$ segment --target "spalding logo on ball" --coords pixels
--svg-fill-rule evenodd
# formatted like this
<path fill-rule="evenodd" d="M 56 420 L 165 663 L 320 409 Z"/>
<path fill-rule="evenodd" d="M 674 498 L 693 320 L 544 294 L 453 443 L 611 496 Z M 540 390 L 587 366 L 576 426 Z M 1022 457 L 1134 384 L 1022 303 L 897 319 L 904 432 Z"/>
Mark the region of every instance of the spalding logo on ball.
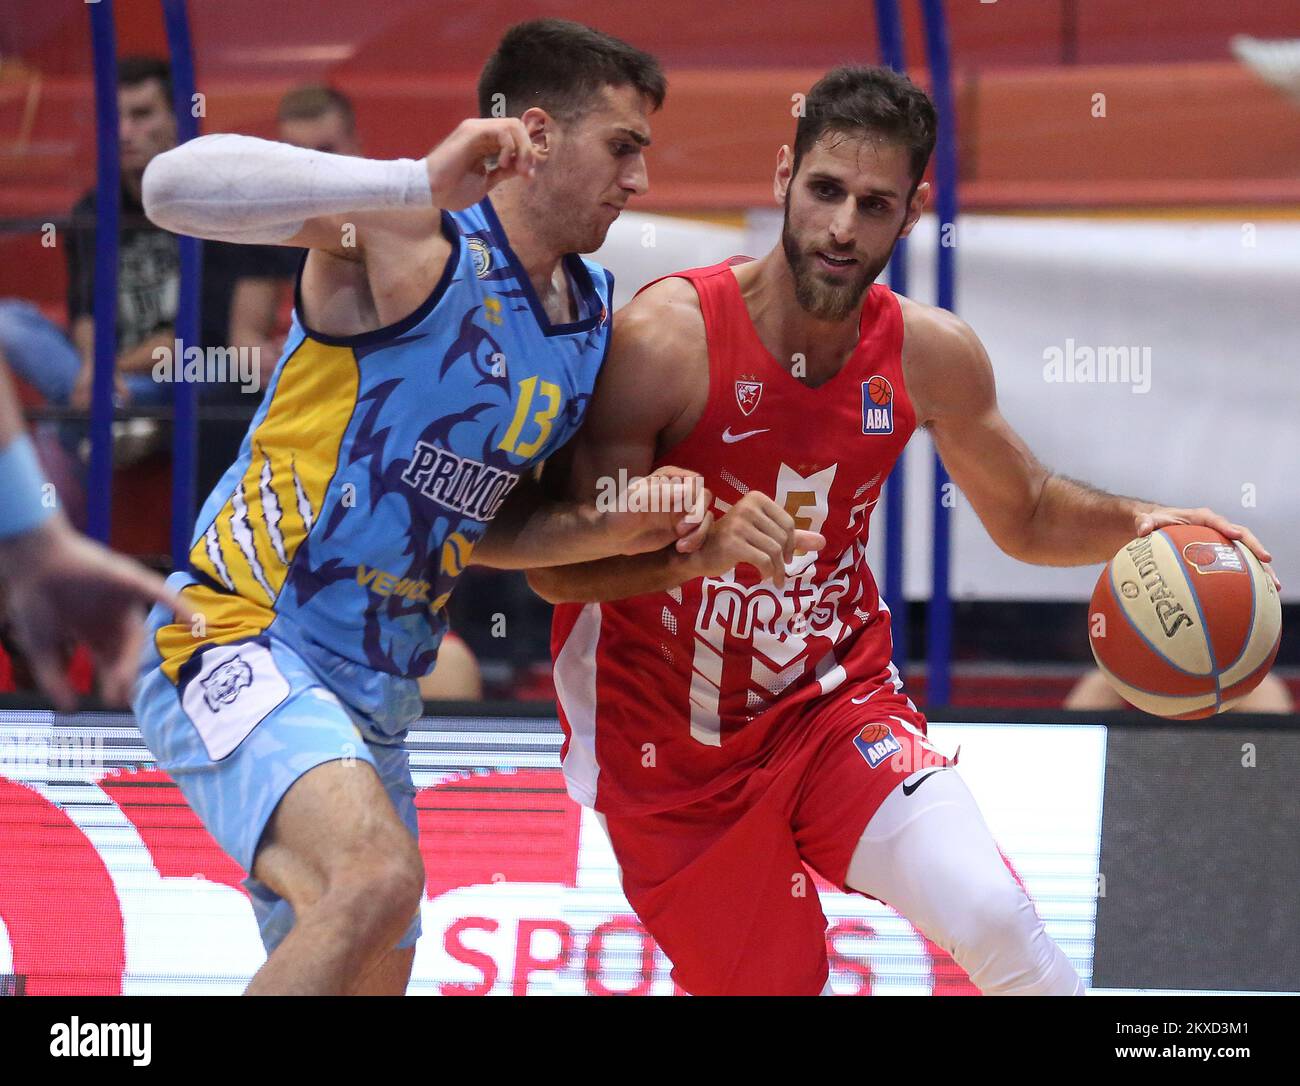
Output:
<path fill-rule="evenodd" d="M 1097 582 L 1090 604 L 1089 641 L 1098 666 L 1111 687 L 1130 704 L 1152 714 L 1173 719 L 1195 719 L 1223 712 L 1252 691 L 1265 677 L 1277 656 L 1281 633 L 1281 603 L 1271 577 L 1249 549 L 1202 525 L 1171 525 L 1129 542 L 1112 560 Z"/>

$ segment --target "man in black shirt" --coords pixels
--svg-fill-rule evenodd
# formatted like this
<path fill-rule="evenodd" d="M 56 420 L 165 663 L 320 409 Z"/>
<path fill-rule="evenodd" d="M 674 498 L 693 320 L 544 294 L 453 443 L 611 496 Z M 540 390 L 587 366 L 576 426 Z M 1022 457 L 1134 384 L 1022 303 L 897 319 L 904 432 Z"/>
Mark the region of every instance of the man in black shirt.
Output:
<path fill-rule="evenodd" d="M 150 159 L 175 145 L 176 133 L 168 65 L 155 57 L 124 58 L 119 65 L 119 101 L 122 192 L 120 209 L 115 391 L 119 402 L 150 405 L 171 403 L 173 384 L 153 378 L 158 347 L 174 352 L 179 289 L 179 254 L 177 238 L 147 221 L 140 202 L 141 178 Z M 86 407 L 89 403 L 93 364 L 94 245 L 97 195 L 92 190 L 74 207 L 64 246 L 68 266 L 67 335 L 52 324 L 32 304 L 17 300 L 0 300 L 0 357 L 53 404 Z M 259 348 L 268 373 L 279 347 L 270 341 L 275 315 L 237 297 L 242 281 L 259 285 L 262 291 L 292 277 L 298 255 L 278 248 L 207 243 L 203 246 L 200 346 Z M 234 379 L 203 387 L 204 398 L 238 397 L 255 406 L 256 398 L 240 397 L 241 392 L 261 393 L 260 380 L 253 388 Z"/>

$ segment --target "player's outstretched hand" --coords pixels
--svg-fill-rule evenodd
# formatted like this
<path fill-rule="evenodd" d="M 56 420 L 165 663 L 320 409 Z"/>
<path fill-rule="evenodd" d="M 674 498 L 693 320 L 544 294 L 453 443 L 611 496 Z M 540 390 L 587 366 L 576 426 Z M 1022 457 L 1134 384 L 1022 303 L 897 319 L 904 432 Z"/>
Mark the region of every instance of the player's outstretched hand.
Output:
<path fill-rule="evenodd" d="M 1271 555 L 1249 529 L 1235 523 L 1207 508 L 1188 509 L 1167 507 L 1160 507 L 1150 512 L 1136 514 L 1136 535 L 1144 536 L 1159 528 L 1174 524 L 1196 524 L 1211 527 L 1227 538 L 1238 541 L 1251 550 L 1272 578 L 1276 588 L 1280 590 L 1281 584 L 1271 565 Z"/>
<path fill-rule="evenodd" d="M 658 550 L 671 544 L 681 553 L 691 553 L 701 549 L 714 520 L 708 509 L 713 499 L 700 474 L 672 466 L 664 466 L 645 476 L 633 478 L 624 493 L 619 508 L 608 514 L 609 527 L 620 553 L 629 555 Z"/>
<path fill-rule="evenodd" d="M 751 490 L 726 512 L 713 527 L 697 554 L 701 575 L 718 576 L 742 564 L 752 565 L 763 578 L 781 588 L 785 584 L 786 566 L 796 554 L 820 550 L 827 544 L 822 534 L 797 528 L 793 517 L 768 496 Z"/>
<path fill-rule="evenodd" d="M 155 574 L 77 533 L 58 515 L 24 535 L 0 542 L 0 565 L 13 631 L 31 666 L 34 677 L 59 710 L 69 712 L 76 708 L 76 696 L 65 676 L 65 661 L 73 643 L 85 643 L 95 662 L 103 700 L 110 705 L 125 706 L 129 700 L 144 634 L 143 621 L 144 606 L 159 601 L 176 611 L 177 621 L 190 622 L 190 609 Z"/>
<path fill-rule="evenodd" d="M 510 176 L 533 177 L 537 165 L 532 143 L 525 125 L 516 117 L 499 118 L 472 118 L 464 121 L 425 158 L 434 206 L 449 211 L 461 210 L 481 201 L 498 182 Z"/>

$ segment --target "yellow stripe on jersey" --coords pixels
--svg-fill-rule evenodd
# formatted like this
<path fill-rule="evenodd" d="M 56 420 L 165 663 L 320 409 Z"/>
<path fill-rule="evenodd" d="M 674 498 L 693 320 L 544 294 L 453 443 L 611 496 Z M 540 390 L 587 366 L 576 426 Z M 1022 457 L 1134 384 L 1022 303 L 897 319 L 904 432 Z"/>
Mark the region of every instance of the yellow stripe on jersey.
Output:
<path fill-rule="evenodd" d="M 163 661 L 161 669 L 174 685 L 178 682 L 179 671 L 201 647 L 229 643 L 253 637 L 265 631 L 275 619 L 275 613 L 240 596 L 217 591 L 205 585 L 196 584 L 183 587 L 179 593 L 189 605 L 196 618 L 194 624 L 174 623 L 159 628 L 155 635 L 155 644 Z"/>
<path fill-rule="evenodd" d="M 345 431 L 354 411 L 359 387 L 359 370 L 353 350 L 305 339 L 283 366 L 266 413 L 252 434 L 250 463 L 235 490 L 189 554 L 192 567 L 253 603 L 272 606 L 283 586 L 289 564 L 318 518 L 330 482 L 336 470 Z"/>

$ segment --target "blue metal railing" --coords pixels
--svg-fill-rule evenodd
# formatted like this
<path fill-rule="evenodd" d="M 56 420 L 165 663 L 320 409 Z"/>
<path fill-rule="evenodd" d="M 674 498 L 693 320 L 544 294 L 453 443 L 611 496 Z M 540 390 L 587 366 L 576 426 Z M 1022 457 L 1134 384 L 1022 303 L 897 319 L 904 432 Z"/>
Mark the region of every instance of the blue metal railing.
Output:
<path fill-rule="evenodd" d="M 946 17 L 942 0 L 921 0 L 931 93 L 939 118 L 934 164 L 936 207 L 939 223 L 936 251 L 936 302 L 941 308 L 955 309 L 955 224 L 958 210 L 956 140 Z M 934 456 L 932 570 L 926 634 L 927 685 L 926 700 L 929 706 L 949 704 L 951 697 L 952 609 L 950 589 L 952 487 L 937 452 Z M 905 462 L 900 456 L 886 485 L 884 599 L 890 610 L 895 657 L 906 666 L 908 640 L 907 608 L 904 587 L 905 553 Z M 899 0 L 875 0 L 878 37 L 883 64 L 900 72 L 907 71 Z M 899 294 L 907 293 L 907 239 L 899 240 L 889 266 L 890 287 Z"/>
<path fill-rule="evenodd" d="M 175 415 L 173 435 L 171 547 L 174 568 L 185 568 L 196 510 L 197 408 L 197 386 L 189 381 L 176 381 L 173 387 Z M 199 127 L 195 107 L 195 80 L 191 39 L 185 0 L 163 0 L 163 14 L 170 55 L 178 143 L 197 137 Z M 179 239 L 180 263 L 180 289 L 175 329 L 181 347 L 200 344 L 200 302 L 202 267 L 202 242 L 182 235 Z"/>
<path fill-rule="evenodd" d="M 885 485 L 884 598 L 890 612 L 895 661 L 902 670 L 906 670 L 908 651 L 908 614 L 904 588 L 905 532 L 905 457 L 900 455 Z M 905 73 L 906 63 L 902 26 L 897 0 L 875 0 L 878 35 L 882 60 L 886 67 Z M 889 285 L 896 293 L 904 295 L 908 292 L 908 255 L 907 238 L 898 240 L 889 265 Z"/>
<path fill-rule="evenodd" d="M 96 105 L 96 136 L 97 166 L 93 309 L 94 331 L 94 369 L 91 400 L 90 459 L 87 486 L 87 527 L 89 536 L 107 544 L 111 528 L 113 398 L 117 349 L 118 265 L 121 182 L 120 174 L 116 44 L 112 0 L 87 5 L 90 18 Z"/>
<path fill-rule="evenodd" d="M 956 119 L 952 93 L 948 36 L 942 0 L 922 0 L 931 92 L 940 121 L 937 138 L 935 165 L 939 227 L 937 249 L 937 305 L 951 311 L 955 306 L 955 225 L 958 212 L 957 189 Z M 927 705 L 947 705 L 951 698 L 950 672 L 952 643 L 952 607 L 949 578 L 950 569 L 952 489 L 949 478 L 937 453 L 934 458 L 932 586 L 927 623 Z"/>

